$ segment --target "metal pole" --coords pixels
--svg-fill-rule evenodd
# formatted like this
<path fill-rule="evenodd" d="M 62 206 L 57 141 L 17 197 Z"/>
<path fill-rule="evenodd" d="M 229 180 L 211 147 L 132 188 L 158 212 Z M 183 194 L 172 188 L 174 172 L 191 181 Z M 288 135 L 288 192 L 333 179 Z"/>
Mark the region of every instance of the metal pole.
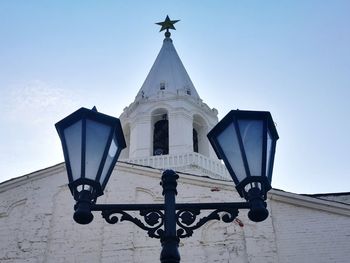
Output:
<path fill-rule="evenodd" d="M 178 249 L 179 243 L 179 239 L 176 233 L 176 206 L 175 197 L 177 194 L 176 186 L 177 188 L 177 179 L 180 177 L 172 170 L 165 170 L 162 175 L 162 179 L 161 184 L 163 188 L 164 204 L 164 234 L 161 238 L 162 250 L 160 255 L 160 259 L 161 263 L 180 263 L 180 255 Z"/>

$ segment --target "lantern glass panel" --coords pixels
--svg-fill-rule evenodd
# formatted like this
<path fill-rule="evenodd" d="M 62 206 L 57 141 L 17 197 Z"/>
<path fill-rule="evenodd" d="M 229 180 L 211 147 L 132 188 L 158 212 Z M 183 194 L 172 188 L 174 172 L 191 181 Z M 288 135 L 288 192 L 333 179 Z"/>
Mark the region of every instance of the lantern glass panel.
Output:
<path fill-rule="evenodd" d="M 236 130 L 233 123 L 232 123 L 224 129 L 217 137 L 218 142 L 222 150 L 228 161 L 230 166 L 234 172 L 239 182 L 246 178 L 246 174 L 244 165 L 238 139 L 237 136 Z"/>
<path fill-rule="evenodd" d="M 100 184 L 103 185 L 111 165 L 112 165 L 113 161 L 115 158 L 118 151 L 118 147 L 116 138 L 115 137 L 112 141 L 110 146 L 108 152 L 105 163 L 100 179 Z"/>
<path fill-rule="evenodd" d="M 104 152 L 104 151 L 107 146 L 108 141 L 111 130 L 111 127 L 96 121 L 86 120 L 86 146 L 85 169 L 85 177 L 94 180 L 96 179 L 97 174 Z"/>
<path fill-rule="evenodd" d="M 262 159 L 263 137 L 263 121 L 257 120 L 239 120 L 238 123 L 242 141 L 248 164 L 251 176 L 261 176 L 262 166 Z"/>
<path fill-rule="evenodd" d="M 269 169 L 271 156 L 272 146 L 272 138 L 269 130 L 267 130 L 267 148 L 266 165 L 266 176 L 270 175 L 269 174 Z"/>
<path fill-rule="evenodd" d="M 64 130 L 64 136 L 66 144 L 68 155 L 71 170 L 73 179 L 73 181 L 78 179 L 81 175 L 81 166 L 82 144 L 82 122 L 81 120 L 77 122 L 68 127 Z M 67 159 L 66 162 L 68 161 Z"/>

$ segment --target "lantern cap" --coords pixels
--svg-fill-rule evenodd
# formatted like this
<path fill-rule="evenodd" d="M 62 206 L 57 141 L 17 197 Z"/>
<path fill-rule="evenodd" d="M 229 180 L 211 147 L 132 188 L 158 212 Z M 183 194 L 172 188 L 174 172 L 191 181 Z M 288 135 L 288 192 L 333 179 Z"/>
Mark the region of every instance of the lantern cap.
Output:
<path fill-rule="evenodd" d="M 55 126 L 60 136 L 60 130 L 65 128 L 78 121 L 84 118 L 91 119 L 99 122 L 113 125 L 120 124 L 120 122 L 117 118 L 98 112 L 95 106 L 91 109 L 88 109 L 83 107 L 77 110 L 60 121 L 55 124 Z M 118 142 L 120 146 L 120 147 L 125 148 L 126 146 L 124 136 L 119 136 L 120 140 Z"/>

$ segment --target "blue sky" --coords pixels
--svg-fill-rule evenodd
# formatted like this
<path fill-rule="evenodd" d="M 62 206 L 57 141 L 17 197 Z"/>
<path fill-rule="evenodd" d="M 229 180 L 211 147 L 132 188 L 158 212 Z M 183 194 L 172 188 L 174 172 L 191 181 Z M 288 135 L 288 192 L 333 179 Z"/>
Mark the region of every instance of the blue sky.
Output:
<path fill-rule="evenodd" d="M 63 158 L 59 140 L 54 127 L 55 123 L 81 106 L 90 107 L 96 105 L 99 111 L 119 117 L 124 107 L 132 102 L 147 75 L 161 47 L 163 35 L 154 23 L 163 20 L 167 14 L 173 19 L 181 19 L 172 35 L 176 48 L 201 98 L 210 106 L 218 109 L 220 119 L 231 109 L 267 110 L 272 112 L 280 137 L 277 148 L 273 181 L 273 187 L 299 193 L 341 192 L 349 191 L 350 179 L 350 102 L 350 1 L 333 0 L 282 1 L 59 1 L 37 1 L 1 0 L 0 5 L 0 124 L 0 182 L 62 162 Z"/>

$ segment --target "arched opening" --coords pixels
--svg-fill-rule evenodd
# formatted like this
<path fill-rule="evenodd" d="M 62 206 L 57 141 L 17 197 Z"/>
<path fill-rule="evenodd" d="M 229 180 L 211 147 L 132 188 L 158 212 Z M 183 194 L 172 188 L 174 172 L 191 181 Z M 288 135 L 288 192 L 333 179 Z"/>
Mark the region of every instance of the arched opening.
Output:
<path fill-rule="evenodd" d="M 130 142 L 130 126 L 131 125 L 127 124 L 122 127 L 126 144 L 126 148 L 125 148 L 122 150 L 119 158 L 121 159 L 125 159 L 129 158 Z"/>
<path fill-rule="evenodd" d="M 209 156 L 209 143 L 207 139 L 206 135 L 208 131 L 208 126 L 205 120 L 199 115 L 194 115 L 193 120 L 193 151 L 201 154 L 207 156 Z"/>
<path fill-rule="evenodd" d="M 164 109 L 157 109 L 159 110 L 155 110 L 152 114 L 153 134 L 153 155 L 164 155 L 169 154 L 169 132 L 168 115 L 166 110 Z"/>
<path fill-rule="evenodd" d="M 197 133 L 196 129 L 193 128 L 193 151 L 198 153 L 198 131 Z"/>
<path fill-rule="evenodd" d="M 169 145 L 168 126 L 168 120 L 166 119 L 165 119 L 157 121 L 154 125 L 153 142 L 153 155 L 161 155 L 168 154 L 169 152 Z M 163 117 L 166 118 L 166 115 Z"/>

